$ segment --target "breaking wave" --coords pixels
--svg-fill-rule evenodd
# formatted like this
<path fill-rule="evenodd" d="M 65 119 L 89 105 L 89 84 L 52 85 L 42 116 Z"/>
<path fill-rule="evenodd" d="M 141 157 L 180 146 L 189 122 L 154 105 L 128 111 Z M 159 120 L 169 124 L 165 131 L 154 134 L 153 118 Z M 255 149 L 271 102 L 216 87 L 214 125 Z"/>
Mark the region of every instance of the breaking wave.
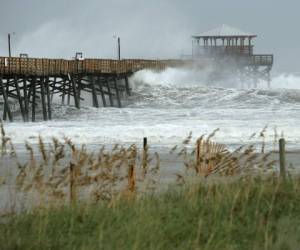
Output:
<path fill-rule="evenodd" d="M 213 86 L 205 84 L 206 73 L 192 72 L 170 69 L 164 72 L 158 73 L 147 71 L 141 71 L 134 75 L 131 80 L 133 95 L 123 102 L 124 106 L 122 109 L 114 108 L 101 108 L 83 107 L 79 110 L 73 107 L 61 106 L 54 106 L 53 114 L 54 120 L 46 122 L 29 123 L 25 124 L 18 122 L 6 124 L 7 134 L 13 138 L 16 143 L 22 143 L 26 140 L 34 142 L 40 134 L 48 141 L 54 136 L 61 138 L 66 135 L 78 143 L 85 143 L 91 145 L 120 143 L 125 144 L 137 143 L 139 146 L 143 137 L 147 136 L 151 146 L 169 147 L 179 143 L 192 131 L 195 137 L 209 133 L 215 129 L 220 128 L 215 139 L 219 142 L 234 146 L 249 143 L 258 143 L 260 139 L 250 141 L 249 136 L 268 125 L 266 137 L 267 146 L 272 147 L 274 140 L 274 129 L 279 135 L 283 132 L 288 142 L 288 148 L 299 148 L 300 142 L 300 85 L 300 77 L 293 75 L 281 75 L 273 79 L 273 88 L 242 89 L 224 86 Z"/>
<path fill-rule="evenodd" d="M 275 107 L 281 105 L 287 106 L 300 104 L 300 77 L 292 75 L 280 75 L 274 78 L 272 82 L 272 88 L 262 88 L 264 83 L 260 83 L 261 87 L 254 89 L 246 89 L 227 87 L 228 83 L 221 82 L 218 86 L 213 86 L 206 84 L 208 72 L 199 72 L 191 70 L 182 70 L 169 69 L 160 73 L 147 70 L 140 71 L 132 78 L 132 84 L 136 95 L 131 100 L 130 107 L 141 107 L 145 108 L 149 107 L 166 108 L 193 108 L 197 107 L 206 108 L 232 107 L 239 108 L 262 108 Z"/>

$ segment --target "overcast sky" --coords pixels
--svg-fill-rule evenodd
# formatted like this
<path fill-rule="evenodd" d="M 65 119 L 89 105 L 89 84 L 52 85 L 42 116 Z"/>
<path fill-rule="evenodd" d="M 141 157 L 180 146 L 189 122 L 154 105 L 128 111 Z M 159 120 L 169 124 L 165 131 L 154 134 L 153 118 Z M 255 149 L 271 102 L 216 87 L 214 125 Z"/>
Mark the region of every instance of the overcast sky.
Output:
<path fill-rule="evenodd" d="M 256 33 L 258 37 L 255 42 L 257 53 L 275 53 L 275 70 L 282 72 L 300 72 L 300 15 L 300 0 L 294 0 L 218 0 L 108 0 L 0 0 L 0 55 L 7 55 L 7 33 L 14 32 L 12 39 L 12 47 L 13 55 L 18 55 L 21 51 L 35 57 L 47 57 L 70 58 L 78 51 L 83 52 L 85 57 L 101 58 L 116 58 L 116 40 L 113 35 L 121 36 L 122 58 L 174 58 L 179 57 L 181 53 L 191 54 L 191 35 L 215 28 L 224 23 L 238 28 L 248 32 Z"/>

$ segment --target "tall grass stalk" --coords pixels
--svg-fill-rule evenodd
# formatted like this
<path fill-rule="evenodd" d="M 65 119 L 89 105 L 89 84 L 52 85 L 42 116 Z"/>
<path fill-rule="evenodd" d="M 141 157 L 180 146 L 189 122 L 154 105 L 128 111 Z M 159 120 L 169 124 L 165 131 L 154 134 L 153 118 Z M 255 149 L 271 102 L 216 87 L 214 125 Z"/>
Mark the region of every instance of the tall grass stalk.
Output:
<path fill-rule="evenodd" d="M 0 244 L 3 249 L 273 249 L 298 249 L 300 242 L 300 196 L 299 192 L 300 184 L 300 178 L 289 179 L 285 184 L 276 176 L 261 177 L 245 176 L 243 177 L 233 177 L 225 181 L 219 178 L 208 181 L 200 181 L 192 184 L 188 183 L 180 187 L 172 186 L 165 192 L 155 195 L 148 195 L 129 200 L 123 196 L 114 200 L 113 207 L 111 202 L 107 201 L 90 205 L 80 203 L 75 207 L 51 207 L 30 211 L 24 214 L 7 217 L 1 222 L 0 233 Z"/>

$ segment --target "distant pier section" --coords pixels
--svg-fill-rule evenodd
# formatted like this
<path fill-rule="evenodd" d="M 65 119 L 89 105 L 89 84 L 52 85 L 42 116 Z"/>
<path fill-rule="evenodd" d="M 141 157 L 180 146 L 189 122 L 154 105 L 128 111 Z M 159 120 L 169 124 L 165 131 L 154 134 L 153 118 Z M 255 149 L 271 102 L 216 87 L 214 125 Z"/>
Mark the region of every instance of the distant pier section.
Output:
<path fill-rule="evenodd" d="M 266 81 L 269 88 L 271 81 L 270 73 L 272 69 L 274 61 L 274 56 L 271 54 L 255 54 L 254 49 L 253 40 L 258 36 L 254 34 L 242 31 L 239 29 L 223 24 L 222 26 L 200 34 L 192 36 L 193 41 L 192 48 L 192 55 L 184 57 L 198 61 L 208 59 L 213 65 L 213 69 L 211 76 L 212 81 L 224 80 L 227 77 L 235 76 L 242 85 L 243 88 L 246 83 L 250 87 L 257 87 L 259 81 Z"/>
<path fill-rule="evenodd" d="M 254 48 L 252 41 L 256 36 L 225 25 L 218 28 L 192 37 L 193 41 L 192 54 L 177 60 L 159 60 L 125 59 L 116 60 L 83 58 L 82 53 L 77 53 L 73 60 L 40 58 L 31 58 L 22 53 L 19 57 L 0 57 L 0 94 L 2 98 L 2 112 L 3 120 L 13 121 L 15 116 L 21 116 L 24 122 L 40 119 L 47 120 L 52 120 L 52 107 L 53 99 L 59 97 L 62 105 L 73 105 L 79 109 L 81 102 L 88 93 L 91 97 L 93 107 L 122 107 L 122 99 L 132 94 L 128 78 L 137 71 L 145 69 L 160 71 L 170 67 L 177 68 L 187 67 L 199 70 L 209 67 L 211 71 L 208 81 L 214 83 L 234 76 L 242 84 L 246 83 L 251 87 L 256 87 L 259 81 L 266 81 L 269 87 L 271 81 L 270 74 L 274 59 L 272 54 L 253 54 Z M 17 105 L 17 109 L 11 108 Z"/>

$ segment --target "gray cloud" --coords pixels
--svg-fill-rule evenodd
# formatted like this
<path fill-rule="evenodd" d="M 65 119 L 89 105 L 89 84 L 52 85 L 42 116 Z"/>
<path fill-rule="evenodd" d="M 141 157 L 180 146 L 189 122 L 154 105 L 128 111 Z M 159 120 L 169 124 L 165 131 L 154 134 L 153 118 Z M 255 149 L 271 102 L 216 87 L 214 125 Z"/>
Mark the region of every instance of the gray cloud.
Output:
<path fill-rule="evenodd" d="M 26 52 L 35 57 L 52 57 L 69 58 L 73 56 L 76 51 L 83 51 L 86 57 L 99 57 L 112 58 L 116 57 L 116 41 L 112 36 L 117 35 L 121 37 L 122 47 L 122 57 L 131 58 L 135 57 L 150 58 L 176 58 L 182 53 L 190 54 L 191 48 L 190 35 L 211 29 L 224 23 L 258 34 L 256 42 L 256 52 L 261 53 L 274 53 L 276 57 L 276 69 L 282 71 L 298 71 L 298 58 L 300 54 L 300 34 L 298 30 L 300 2 L 295 0 L 279 1 L 264 0 L 240 1 L 236 0 L 216 1 L 188 0 L 184 1 L 174 0 L 114 0 L 110 1 L 96 0 L 53 0 L 49 1 L 33 0 L 0 0 L 0 55 L 7 55 L 7 45 L 6 36 L 8 32 L 16 32 L 12 37 L 13 53 Z"/>

